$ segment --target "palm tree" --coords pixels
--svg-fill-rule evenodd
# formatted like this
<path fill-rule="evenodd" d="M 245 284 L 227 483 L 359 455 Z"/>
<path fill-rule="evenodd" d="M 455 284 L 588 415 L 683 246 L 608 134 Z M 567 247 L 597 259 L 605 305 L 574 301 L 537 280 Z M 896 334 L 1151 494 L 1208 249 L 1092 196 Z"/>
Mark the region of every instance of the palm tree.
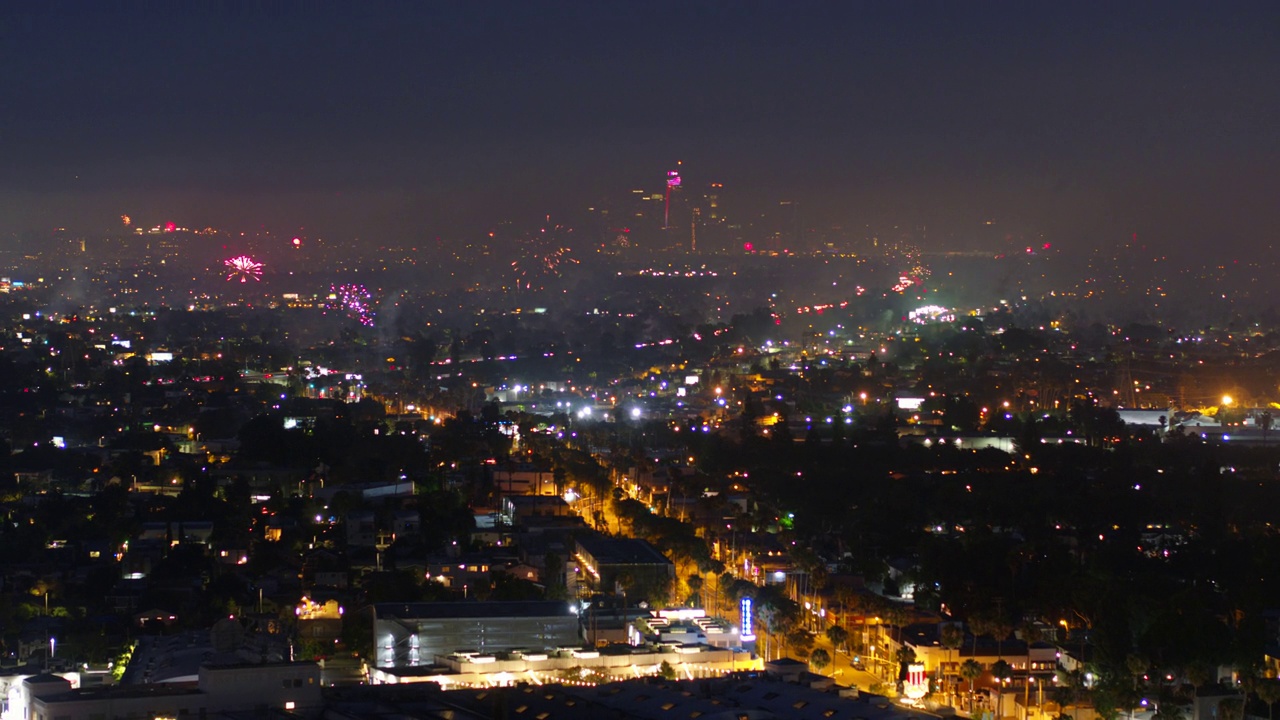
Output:
<path fill-rule="evenodd" d="M 1186 720 L 1181 706 L 1171 699 L 1168 701 L 1162 701 L 1157 704 L 1156 709 L 1152 716 L 1153 720 Z"/>
<path fill-rule="evenodd" d="M 831 656 L 824 648 L 817 648 L 810 653 L 809 660 L 810 665 L 819 673 L 831 663 Z"/>
<path fill-rule="evenodd" d="M 1017 629 L 1022 636 L 1022 640 L 1029 646 L 1039 642 L 1043 639 L 1043 633 L 1038 625 L 1033 622 L 1025 621 L 1020 623 Z"/>
<path fill-rule="evenodd" d="M 1229 697 L 1220 701 L 1218 707 L 1218 717 L 1222 720 L 1241 720 L 1244 716 L 1244 703 L 1243 698 L 1237 697 Z"/>
<path fill-rule="evenodd" d="M 1126 658 L 1126 668 L 1133 677 L 1133 686 L 1135 690 L 1138 688 L 1140 680 L 1145 673 L 1150 665 L 1146 658 L 1138 654 L 1130 653 Z"/>
<path fill-rule="evenodd" d="M 716 577 L 716 601 L 718 610 L 721 597 L 723 596 L 726 602 L 726 611 L 730 611 L 732 600 L 736 599 L 732 594 L 735 579 L 732 573 L 726 570 Z"/>
<path fill-rule="evenodd" d="M 991 667 L 991 673 L 993 677 L 997 682 L 997 688 L 999 693 L 998 698 L 997 718 L 1002 718 L 1003 693 L 1004 683 L 1012 677 L 1013 669 L 1010 664 L 1002 659 L 998 659 Z"/>
<path fill-rule="evenodd" d="M 964 634 L 959 625 L 953 623 L 944 625 L 939 632 L 939 641 L 942 647 L 948 651 L 948 665 L 951 665 L 953 658 L 952 653 L 960 647 L 964 638 Z M 944 671 L 944 682 L 946 675 Z"/>
<path fill-rule="evenodd" d="M 997 642 L 997 654 L 998 660 L 1002 660 L 1002 648 L 1003 642 L 1013 630 L 1013 626 L 1007 621 L 1003 619 L 997 619 L 991 624 L 990 629 Z"/>
<path fill-rule="evenodd" d="M 896 658 L 901 665 L 907 665 L 915 663 L 917 659 L 915 651 L 911 648 L 903 644 L 896 653 Z"/>
<path fill-rule="evenodd" d="M 1268 704 L 1268 720 L 1273 720 L 1273 705 L 1280 700 L 1280 681 L 1272 679 L 1260 679 L 1255 687 L 1255 691 L 1259 699 Z"/>
<path fill-rule="evenodd" d="M 1050 690 L 1054 700 L 1060 706 L 1060 710 L 1064 710 L 1068 705 L 1073 705 L 1077 702 L 1081 685 L 1081 674 L 1079 670 L 1070 672 L 1063 670 L 1059 670 L 1055 679 L 1055 686 Z M 1171 699 L 1169 708 L 1176 708 Z M 1165 720 L 1181 720 L 1181 718 L 1174 718 L 1170 717 Z M 1065 712 L 1059 715 L 1064 716 Z M 1163 708 L 1163 703 L 1159 706 Z"/>
<path fill-rule="evenodd" d="M 855 608 L 864 609 L 858 595 L 849 586 L 842 584 L 836 585 L 834 597 L 840 608 L 840 620 L 839 624 L 847 628 L 849 625 L 849 614 L 851 610 Z M 865 630 L 865 614 L 862 621 L 864 625 L 863 629 Z M 860 633 L 857 637 L 861 637 Z"/>
<path fill-rule="evenodd" d="M 960 666 L 959 672 L 960 676 L 968 681 L 970 694 L 969 697 L 969 709 L 971 715 L 973 711 L 973 706 L 974 684 L 977 678 L 981 676 L 983 672 L 982 666 L 975 659 L 971 658 L 964 661 Z"/>
<path fill-rule="evenodd" d="M 1185 674 L 1187 679 L 1193 686 L 1196 695 L 1198 695 L 1198 690 L 1210 681 L 1210 669 L 1201 663 L 1195 663 L 1186 668 Z"/>
<path fill-rule="evenodd" d="M 704 582 L 702 576 L 697 573 L 689 575 L 686 581 L 691 594 L 689 599 L 693 607 L 701 607 L 703 604 L 701 596 L 701 592 L 704 586 Z"/>
<path fill-rule="evenodd" d="M 848 631 L 843 627 L 839 625 L 832 625 L 826 629 L 825 633 L 828 639 L 832 644 L 834 649 L 839 650 L 843 648 L 849 637 Z"/>
<path fill-rule="evenodd" d="M 564 467 L 556 466 L 552 473 L 554 489 L 557 496 L 563 496 L 567 485 L 567 472 Z"/>
<path fill-rule="evenodd" d="M 969 620 L 969 627 L 972 637 L 973 653 L 973 657 L 977 657 L 976 645 L 978 637 L 992 632 L 993 622 L 986 617 L 981 615 L 974 615 Z"/>
<path fill-rule="evenodd" d="M 900 630 L 906 625 L 910 619 L 910 612 L 906 606 L 895 603 L 891 603 L 885 612 L 885 617 L 891 626 L 895 627 Z"/>
<path fill-rule="evenodd" d="M 915 651 L 904 643 L 899 648 L 894 655 L 898 665 L 894 679 L 900 690 L 909 675 L 909 666 L 917 662 L 917 657 Z"/>
<path fill-rule="evenodd" d="M 867 652 L 867 617 L 872 614 L 872 603 L 868 602 L 863 596 L 845 585 L 839 585 L 836 589 L 836 600 L 840 602 L 841 624 L 850 629 L 849 620 L 850 611 L 859 615 L 857 632 L 850 632 L 851 637 L 854 641 L 851 648 L 857 652 Z"/>
<path fill-rule="evenodd" d="M 812 633 L 802 628 L 793 628 L 781 635 L 781 644 L 794 655 L 800 658 L 806 658 L 813 652 L 815 639 Z"/>
<path fill-rule="evenodd" d="M 902 635 L 902 628 L 908 623 L 909 615 L 908 611 L 904 606 L 890 602 L 886 606 L 882 611 L 882 616 L 885 622 L 892 628 L 897 629 L 896 633 L 891 632 L 890 637 L 900 643 Z"/>

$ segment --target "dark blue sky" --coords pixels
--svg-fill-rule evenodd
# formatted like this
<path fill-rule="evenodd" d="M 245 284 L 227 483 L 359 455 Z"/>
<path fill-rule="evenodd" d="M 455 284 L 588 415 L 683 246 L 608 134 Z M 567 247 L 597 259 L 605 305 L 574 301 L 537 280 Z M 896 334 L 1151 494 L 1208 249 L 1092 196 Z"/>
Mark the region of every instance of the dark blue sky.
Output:
<path fill-rule="evenodd" d="M 1280 217 L 1280 3 L 1098 2 L 894 2 L 740 2 L 66 3 L 0 11 L 0 232 L 63 224 L 86 230 L 109 227 L 122 212 L 149 223 L 171 218 L 194 224 L 295 226 L 389 240 L 463 231 L 499 217 L 578 209 L 633 186 L 658 187 L 662 173 L 680 158 L 691 180 L 724 182 L 740 213 L 760 202 L 799 197 L 810 221 L 929 223 L 945 239 L 988 217 L 1082 243 L 1138 231 L 1180 248 L 1208 242 L 1247 250 L 1274 241 Z"/>

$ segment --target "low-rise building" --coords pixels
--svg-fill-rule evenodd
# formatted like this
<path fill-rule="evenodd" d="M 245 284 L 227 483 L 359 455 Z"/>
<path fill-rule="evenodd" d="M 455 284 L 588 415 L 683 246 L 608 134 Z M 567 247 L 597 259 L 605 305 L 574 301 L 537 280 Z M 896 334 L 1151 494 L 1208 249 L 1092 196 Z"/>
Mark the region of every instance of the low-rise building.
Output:
<path fill-rule="evenodd" d="M 575 605 L 560 601 L 516 601 L 501 602 L 378 603 L 374 605 L 374 665 L 381 668 L 430 666 L 438 659 L 463 650 L 486 654 L 517 649 L 540 649 L 581 646 L 583 642 L 581 626 Z"/>
<path fill-rule="evenodd" d="M 304 716 L 318 713 L 322 706 L 319 665 L 308 662 L 208 665 L 201 667 L 196 685 L 123 685 L 74 690 L 65 679 L 54 676 L 38 676 L 26 679 L 29 707 L 23 716 L 32 720 L 94 720 L 117 717 L 202 717 L 212 713 L 269 710 L 292 711 Z"/>
<path fill-rule="evenodd" d="M 675 578 L 674 564 L 649 542 L 639 539 L 606 537 L 597 533 L 588 533 L 577 538 L 575 554 L 582 566 L 589 584 L 603 592 L 613 592 L 616 587 L 629 585 L 642 588 L 664 587 Z"/>
<path fill-rule="evenodd" d="M 549 469 L 542 469 L 536 468 L 531 465 L 524 464 L 519 466 L 503 468 L 497 468 L 493 470 L 493 484 L 496 491 L 503 495 L 524 495 L 553 496 L 558 495 L 553 472 Z"/>
<path fill-rule="evenodd" d="M 489 584 L 492 572 L 500 568 L 500 564 L 495 566 L 492 559 L 486 555 L 469 554 L 455 557 L 435 555 L 427 558 L 425 572 L 425 580 L 436 582 L 451 588 L 477 587 L 481 583 Z"/>
<path fill-rule="evenodd" d="M 506 522 L 511 525 L 521 525 L 526 519 L 534 517 L 568 517 L 577 515 L 563 497 L 555 496 L 523 495 L 509 495 L 502 498 L 501 502 L 502 514 Z"/>
<path fill-rule="evenodd" d="M 702 608 L 672 608 L 654 611 L 636 618 L 632 624 L 627 640 L 632 644 L 652 643 L 660 645 L 707 645 L 719 648 L 739 648 L 743 645 L 737 627 L 724 619 L 711 617 Z"/>

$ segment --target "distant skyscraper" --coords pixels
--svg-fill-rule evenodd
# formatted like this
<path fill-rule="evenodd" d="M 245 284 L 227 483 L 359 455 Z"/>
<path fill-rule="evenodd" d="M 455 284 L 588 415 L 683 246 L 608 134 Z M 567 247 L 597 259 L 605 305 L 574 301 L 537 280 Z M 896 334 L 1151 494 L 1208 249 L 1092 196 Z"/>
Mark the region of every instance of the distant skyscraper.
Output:
<path fill-rule="evenodd" d="M 722 220 L 723 216 L 720 205 L 720 195 L 724 186 L 720 183 L 710 183 L 704 194 L 704 205 L 707 210 L 707 219 L 714 222 Z"/>
<path fill-rule="evenodd" d="M 664 229 L 671 227 L 671 202 L 673 193 L 679 194 L 681 190 L 682 181 L 678 171 L 669 171 L 667 175 L 664 214 Z"/>
<path fill-rule="evenodd" d="M 662 221 L 662 240 L 659 244 L 659 248 L 665 250 L 673 250 L 687 246 L 689 239 L 686 235 L 690 220 L 690 209 L 684 186 L 684 180 L 680 174 L 680 170 L 672 170 L 667 173 L 665 181 L 665 191 L 663 196 Z"/>
<path fill-rule="evenodd" d="M 696 207 L 692 209 L 692 218 L 690 226 L 690 244 L 689 249 L 690 253 L 698 253 L 697 242 L 697 235 L 698 229 L 701 219 L 701 208 Z"/>
<path fill-rule="evenodd" d="M 800 205 L 798 201 L 784 200 L 779 203 L 776 231 L 782 250 L 794 253 L 807 252 L 812 249 L 804 247 L 801 224 Z"/>
<path fill-rule="evenodd" d="M 698 240 L 702 253 L 722 253 L 731 251 L 731 240 L 728 230 L 728 222 L 723 205 L 723 183 L 711 183 L 706 186 L 701 199 L 700 213 L 697 223 Z"/>
<path fill-rule="evenodd" d="M 604 252 L 614 253 L 636 248 L 651 250 L 660 246 L 663 230 L 664 194 L 650 192 L 643 189 L 633 189 L 617 200 L 597 207 L 595 213 L 601 248 Z"/>

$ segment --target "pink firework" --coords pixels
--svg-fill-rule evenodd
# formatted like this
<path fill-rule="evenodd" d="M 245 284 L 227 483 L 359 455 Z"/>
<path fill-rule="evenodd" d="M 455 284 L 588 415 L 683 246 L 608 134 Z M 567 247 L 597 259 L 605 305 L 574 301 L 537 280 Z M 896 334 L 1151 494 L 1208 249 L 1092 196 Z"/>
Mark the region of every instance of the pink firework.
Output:
<path fill-rule="evenodd" d="M 260 281 L 263 265 L 255 261 L 249 256 L 241 255 L 225 260 L 224 264 L 227 274 L 227 281 L 233 281 L 238 278 L 240 283 L 245 283 L 251 278 L 256 281 Z"/>
<path fill-rule="evenodd" d="M 331 285 L 328 300 L 325 306 L 326 310 L 332 310 L 336 312 L 343 312 L 349 317 L 356 320 L 362 325 L 373 328 L 376 315 L 373 296 L 364 285 L 356 284 Z"/>

